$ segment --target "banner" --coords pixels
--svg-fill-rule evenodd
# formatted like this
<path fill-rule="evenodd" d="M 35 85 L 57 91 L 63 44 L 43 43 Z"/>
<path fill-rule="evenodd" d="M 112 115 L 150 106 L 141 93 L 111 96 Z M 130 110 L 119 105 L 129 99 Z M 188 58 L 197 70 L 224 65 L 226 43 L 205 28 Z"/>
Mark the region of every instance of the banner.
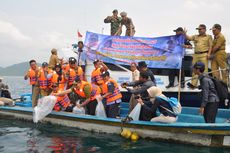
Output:
<path fill-rule="evenodd" d="M 149 67 L 154 68 L 160 68 L 179 69 L 181 68 L 182 58 L 183 58 L 185 49 L 183 48 L 184 40 L 184 36 L 182 35 L 177 36 L 177 35 L 168 36 L 152 38 L 137 37 L 119 36 L 111 36 L 105 35 L 89 32 L 87 31 L 84 44 L 87 55 L 87 57 L 91 60 L 99 59 L 103 61 L 108 63 L 129 65 L 133 62 L 145 61 Z"/>

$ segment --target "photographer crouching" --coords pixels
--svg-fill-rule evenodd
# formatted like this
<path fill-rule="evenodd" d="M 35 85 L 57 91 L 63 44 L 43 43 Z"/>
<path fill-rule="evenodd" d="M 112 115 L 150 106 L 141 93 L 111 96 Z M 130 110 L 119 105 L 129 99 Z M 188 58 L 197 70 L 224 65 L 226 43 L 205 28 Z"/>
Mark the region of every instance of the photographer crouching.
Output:
<path fill-rule="evenodd" d="M 141 96 L 134 97 L 137 98 L 138 103 L 142 104 L 141 105 L 140 120 L 157 122 L 166 123 L 172 123 L 176 122 L 177 118 L 177 114 L 175 113 L 173 108 L 169 101 L 166 99 L 168 99 L 163 93 L 162 95 L 162 90 L 159 88 L 154 86 L 147 89 L 149 100 L 147 103 L 146 98 L 147 97 L 142 98 Z M 161 115 L 157 116 L 157 109 L 159 110 L 160 114 Z M 153 104 L 150 107 L 149 103 Z"/>
<path fill-rule="evenodd" d="M 149 78 L 149 74 L 146 72 L 140 72 L 139 80 L 131 82 L 126 82 L 121 84 L 121 87 L 127 89 L 129 93 L 133 94 L 132 95 L 130 99 L 129 106 L 129 112 L 131 112 L 136 105 L 137 104 L 137 100 L 134 97 L 137 95 L 141 95 L 141 97 L 148 97 L 148 94 L 147 89 L 153 86 L 155 86 L 155 83 L 151 80 Z M 134 88 L 129 88 L 129 87 L 133 87 Z"/>

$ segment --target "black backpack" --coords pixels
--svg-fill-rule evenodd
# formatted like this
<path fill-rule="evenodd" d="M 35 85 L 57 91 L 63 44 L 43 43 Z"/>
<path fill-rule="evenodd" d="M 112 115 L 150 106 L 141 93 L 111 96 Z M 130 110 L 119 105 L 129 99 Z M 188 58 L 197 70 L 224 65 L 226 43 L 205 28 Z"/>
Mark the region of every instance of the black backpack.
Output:
<path fill-rule="evenodd" d="M 215 86 L 215 88 L 217 92 L 218 97 L 219 97 L 221 105 L 222 104 L 224 104 L 226 99 L 228 99 L 228 93 L 229 95 L 228 88 L 227 84 L 222 81 L 212 77 L 210 77 L 213 82 Z"/>

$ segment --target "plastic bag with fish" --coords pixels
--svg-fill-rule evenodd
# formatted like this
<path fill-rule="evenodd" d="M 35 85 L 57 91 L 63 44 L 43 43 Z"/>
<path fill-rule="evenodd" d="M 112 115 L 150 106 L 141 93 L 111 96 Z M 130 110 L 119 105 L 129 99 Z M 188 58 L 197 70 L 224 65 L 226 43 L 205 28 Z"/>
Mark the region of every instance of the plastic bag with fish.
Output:
<path fill-rule="evenodd" d="M 58 99 L 54 96 L 46 96 L 38 100 L 38 104 L 37 105 L 34 109 L 33 115 L 33 119 L 34 123 L 36 123 L 40 120 L 41 120 L 46 117 L 49 113 L 51 113 L 53 109 L 56 102 L 56 99 Z"/>

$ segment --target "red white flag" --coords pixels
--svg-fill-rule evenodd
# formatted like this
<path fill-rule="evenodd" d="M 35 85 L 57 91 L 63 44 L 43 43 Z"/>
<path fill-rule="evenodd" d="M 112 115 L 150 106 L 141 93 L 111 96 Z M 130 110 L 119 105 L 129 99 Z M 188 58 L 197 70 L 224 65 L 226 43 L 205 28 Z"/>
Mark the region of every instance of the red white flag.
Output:
<path fill-rule="evenodd" d="M 77 35 L 79 38 L 82 37 L 83 37 L 81 33 L 80 33 L 78 30 Z"/>

